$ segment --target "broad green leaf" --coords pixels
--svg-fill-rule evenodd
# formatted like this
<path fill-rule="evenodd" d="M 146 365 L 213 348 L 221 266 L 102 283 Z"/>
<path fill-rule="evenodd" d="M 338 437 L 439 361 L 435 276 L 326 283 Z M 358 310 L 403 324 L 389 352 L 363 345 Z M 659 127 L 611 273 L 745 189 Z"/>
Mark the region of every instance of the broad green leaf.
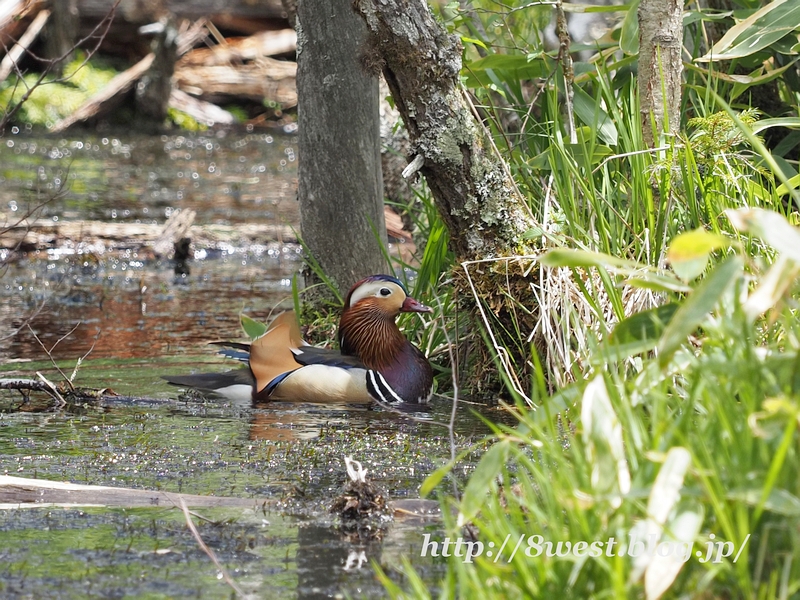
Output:
<path fill-rule="evenodd" d="M 441 481 L 446 475 L 450 473 L 454 465 L 452 462 L 449 462 L 437 469 L 424 480 L 419 491 L 421 498 L 426 498 L 431 492 Z"/>
<path fill-rule="evenodd" d="M 734 226 L 741 231 L 745 231 L 759 238 L 780 253 L 784 254 L 795 262 L 800 263 L 800 230 L 790 224 L 783 216 L 776 212 L 755 208 L 744 208 L 740 209 L 726 209 L 725 214 Z"/>
<path fill-rule="evenodd" d="M 687 338 L 702 322 L 713 309 L 727 290 L 741 274 L 743 267 L 743 260 L 739 255 L 730 257 L 714 268 L 676 312 L 664 332 L 658 346 L 659 358 L 659 363 L 662 368 L 668 364 L 675 351 L 685 342 Z"/>
<path fill-rule="evenodd" d="M 545 401 L 548 405 L 547 410 L 540 408 L 532 413 L 533 419 L 540 424 L 544 422 L 551 416 L 555 414 L 560 413 L 574 406 L 581 397 L 581 388 L 579 384 L 572 384 L 558 391 Z"/>
<path fill-rule="evenodd" d="M 676 303 L 671 303 L 639 312 L 625 319 L 618 324 L 601 348 L 602 355 L 612 360 L 620 360 L 655 348 L 666 326 L 670 322 L 680 305 Z"/>
<path fill-rule="evenodd" d="M 558 249 L 549 251 L 540 258 L 540 263 L 545 266 L 554 267 L 610 267 L 633 268 L 641 268 L 638 263 L 603 253 L 569 249 Z"/>
<path fill-rule="evenodd" d="M 684 477 L 691 463 L 691 455 L 686 448 L 677 446 L 669 449 L 666 458 L 657 475 L 648 500 L 647 511 L 648 516 L 661 525 L 665 523 L 670 513 L 680 498 L 680 491 L 683 486 Z"/>
<path fill-rule="evenodd" d="M 780 185 L 776 190 L 776 195 L 784 195 L 789 194 L 791 190 L 796 189 L 800 184 L 800 174 L 798 174 L 788 180 L 789 186 L 785 184 Z"/>
<path fill-rule="evenodd" d="M 573 86 L 574 98 L 573 100 L 575 113 L 585 124 L 597 130 L 597 135 L 608 144 L 613 146 L 617 144 L 618 134 L 616 127 L 607 113 L 600 107 L 596 101 L 578 86 Z"/>
<path fill-rule="evenodd" d="M 749 81 L 734 83 L 730 96 L 731 103 L 751 87 L 763 84 L 778 78 L 787 70 L 794 67 L 797 61 L 797 59 L 779 68 L 766 71 L 764 74 L 760 73 L 764 68 L 763 64 L 758 70 L 760 74 L 745 77 Z M 754 133 L 756 131 L 758 123 L 753 126 Z M 714 75 L 718 77 L 718 72 L 714 71 Z M 764 121 L 770 121 L 773 119 L 768 119 Z M 776 121 L 783 120 L 778 118 Z M 776 125 L 767 125 L 771 127 Z"/>
<path fill-rule="evenodd" d="M 635 0 L 630 5 L 627 13 L 623 21 L 620 37 L 620 47 L 624 54 L 629 55 L 633 55 L 638 54 L 639 48 L 639 35 L 638 16 L 639 0 Z"/>
<path fill-rule="evenodd" d="M 729 245 L 729 240 L 721 235 L 708 232 L 701 228 L 692 231 L 681 233 L 672 240 L 668 250 L 667 257 L 673 269 L 678 276 L 685 281 L 693 280 L 704 272 L 711 252 L 715 250 Z"/>
<path fill-rule="evenodd" d="M 692 291 L 691 287 L 683 283 L 671 273 L 661 274 L 650 271 L 641 271 L 630 276 L 624 283 L 633 287 L 663 292 L 687 293 Z"/>
<path fill-rule="evenodd" d="M 750 294 L 744 305 L 744 310 L 749 321 L 753 322 L 760 315 L 774 307 L 784 296 L 786 292 L 795 281 L 800 273 L 800 264 L 781 254 L 760 281 L 756 290 Z"/>
<path fill-rule="evenodd" d="M 490 49 L 486 45 L 482 40 L 468 37 L 462 36 L 461 41 L 463 45 L 470 43 L 481 47 L 487 50 Z"/>
<path fill-rule="evenodd" d="M 256 340 L 265 334 L 268 330 L 267 325 L 251 318 L 244 314 L 240 314 L 240 320 L 242 328 L 247 336 L 252 340 Z"/>
<path fill-rule="evenodd" d="M 758 121 L 751 126 L 751 130 L 756 134 L 771 127 L 800 128 L 800 118 L 796 117 L 784 117 L 782 118 L 775 118 L 765 119 Z"/>
<path fill-rule="evenodd" d="M 587 169 L 591 169 L 607 157 L 614 153 L 608 146 L 600 145 L 595 145 L 591 148 L 592 152 L 592 156 L 586 156 L 586 151 L 589 147 L 579 144 L 566 144 L 577 162 L 584 165 Z"/>
<path fill-rule="evenodd" d="M 665 556 L 656 552 L 646 570 L 644 580 L 645 596 L 646 600 L 657 600 L 669 589 L 687 561 L 687 555 L 691 554 L 692 546 L 700 531 L 703 522 L 704 514 L 703 505 L 698 502 L 692 502 L 685 510 L 679 510 L 678 514 L 667 523 L 662 541 L 669 544 L 673 551 Z M 686 549 L 684 554 L 679 554 L 679 549 Z"/>
<path fill-rule="evenodd" d="M 582 398 L 581 417 L 587 461 L 592 465 L 591 484 L 595 494 L 608 497 L 612 507 L 617 508 L 621 505 L 623 496 L 630 491 L 631 484 L 630 473 L 625 455 L 621 424 L 614 410 L 602 375 L 597 375 L 586 387 Z"/>
<path fill-rule="evenodd" d="M 780 488 L 776 488 L 771 491 L 764 504 L 764 509 L 779 515 L 792 518 L 800 517 L 800 499 L 786 490 Z M 726 496 L 728 499 L 743 502 L 751 506 L 758 506 L 761 502 L 763 490 L 760 488 L 751 488 L 749 489 L 740 489 L 730 491 Z"/>
<path fill-rule="evenodd" d="M 504 82 L 538 79 L 545 79 L 550 75 L 555 65 L 553 59 L 545 55 L 492 54 L 473 62 L 467 62 L 462 70 L 462 75 L 466 77 L 466 85 L 471 88 L 488 86 L 494 83 L 492 75 Z"/>
<path fill-rule="evenodd" d="M 468 482 L 462 498 L 458 519 L 459 527 L 467 523 L 475 517 L 482 507 L 485 501 L 491 485 L 506 463 L 510 445 L 509 440 L 500 440 L 484 454 Z"/>
<path fill-rule="evenodd" d="M 800 3 L 793 0 L 776 0 L 758 10 L 747 18 L 730 29 L 712 48 L 708 54 L 695 60 L 706 62 L 710 61 L 729 60 L 749 56 L 771 45 L 800 27 Z"/>

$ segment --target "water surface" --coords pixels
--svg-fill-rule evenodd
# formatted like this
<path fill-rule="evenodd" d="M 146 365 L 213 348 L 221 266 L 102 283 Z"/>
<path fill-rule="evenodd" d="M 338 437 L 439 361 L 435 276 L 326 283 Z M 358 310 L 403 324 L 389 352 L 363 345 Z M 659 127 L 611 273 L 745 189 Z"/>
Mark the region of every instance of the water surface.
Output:
<path fill-rule="evenodd" d="M 183 395 L 160 379 L 159 374 L 237 368 L 206 344 L 207 340 L 240 338 L 239 312 L 261 319 L 291 304 L 291 280 L 302 264 L 298 246 L 268 239 L 246 246 L 195 247 L 187 275 L 176 275 L 173 263 L 139 251 L 88 254 L 61 247 L 14 257 L 0 274 L 0 376 L 31 377 L 38 371 L 54 382 L 63 378 L 41 349 L 44 344 L 67 377 L 71 375 L 78 359 L 85 356 L 75 378 L 76 385 L 114 390 L 102 402 L 42 412 L 41 403 L 25 401 L 18 393 L 0 393 L 0 474 L 104 485 L 262 499 L 269 503 L 260 510 L 205 509 L 196 521 L 200 534 L 235 580 L 249 595 L 274 598 L 378 597 L 384 594 L 368 561 L 377 561 L 399 582 L 401 557 L 410 558 L 430 584 L 443 574 L 444 564 L 419 555 L 424 531 L 440 536 L 440 524 L 385 523 L 369 534 L 343 530 L 328 508 L 345 483 L 344 456 L 361 460 L 371 480 L 391 499 L 416 498 L 422 480 L 451 456 L 447 432 L 442 427 L 379 410 L 286 404 L 238 406 L 219 400 Z M 0 142 L 0 222 L 10 220 L 55 195 L 39 212 L 39 219 L 163 223 L 175 210 L 195 209 L 198 225 L 255 223 L 297 225 L 295 138 L 274 133 L 230 132 L 216 134 L 147 136 L 82 134 L 71 137 L 10 136 Z M 101 598 L 231 597 L 232 592 L 187 529 L 182 512 L 171 509 L 53 508 L 0 510 L 0 597 Z M 460 446 L 485 436 L 486 427 L 464 410 L 456 427 Z M 431 420 L 449 420 L 450 401 L 435 399 Z M 466 466 L 456 471 L 463 482 Z"/>

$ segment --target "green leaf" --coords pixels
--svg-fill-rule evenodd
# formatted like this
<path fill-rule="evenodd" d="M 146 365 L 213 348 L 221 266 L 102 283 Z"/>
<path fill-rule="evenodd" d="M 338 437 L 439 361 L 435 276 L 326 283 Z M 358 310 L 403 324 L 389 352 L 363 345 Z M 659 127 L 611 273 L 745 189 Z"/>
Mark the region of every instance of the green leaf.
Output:
<path fill-rule="evenodd" d="M 662 368 L 666 366 L 677 349 L 685 342 L 687 338 L 702 322 L 713 309 L 726 291 L 741 274 L 744 262 L 740 256 L 736 255 L 728 258 L 714 269 L 698 286 L 680 308 L 676 312 L 666 328 L 658 345 L 659 359 L 659 364 Z"/>
<path fill-rule="evenodd" d="M 754 322 L 757 317 L 773 307 L 781 300 L 797 278 L 800 273 L 800 264 L 790 259 L 785 255 L 780 255 L 759 282 L 757 289 L 750 294 L 744 305 L 744 311 L 749 321 Z"/>
<path fill-rule="evenodd" d="M 612 146 L 617 145 L 618 133 L 615 124 L 609 116 L 591 96 L 577 86 L 573 86 L 574 96 L 574 106 L 575 114 L 587 125 L 597 130 L 597 135 L 607 143 Z"/>
<path fill-rule="evenodd" d="M 482 507 L 487 497 L 487 493 L 495 479 L 505 465 L 511 443 L 507 440 L 501 440 L 489 449 L 484 455 L 470 478 L 465 490 L 461 503 L 458 521 L 460 525 L 467 523 L 475 517 Z"/>
<path fill-rule="evenodd" d="M 789 194 L 791 190 L 796 189 L 800 183 L 800 174 L 798 174 L 788 180 L 789 187 L 785 184 L 780 185 L 776 190 L 776 194 L 780 196 L 784 195 Z"/>
<path fill-rule="evenodd" d="M 726 209 L 725 214 L 734 226 L 741 231 L 745 231 L 759 238 L 779 252 L 796 262 L 800 264 L 800 231 L 789 223 L 786 218 L 776 212 L 755 208 L 743 208 L 738 210 Z"/>
<path fill-rule="evenodd" d="M 677 275 L 685 281 L 693 280 L 704 272 L 711 252 L 715 250 L 729 245 L 729 240 L 724 236 L 708 232 L 701 228 L 692 231 L 681 233 L 672 240 L 668 250 L 667 257 Z"/>
<path fill-rule="evenodd" d="M 446 475 L 450 473 L 454 465 L 454 462 L 449 462 L 437 469 L 424 480 L 419 491 L 421 498 L 426 498 L 431 492 L 441 481 Z"/>
<path fill-rule="evenodd" d="M 642 271 L 631 276 L 623 282 L 633 287 L 652 290 L 662 292 L 687 293 L 692 291 L 691 287 L 681 282 L 673 274 L 664 274 L 654 273 L 650 271 Z"/>
<path fill-rule="evenodd" d="M 754 134 L 772 127 L 800 128 L 800 118 L 796 117 L 783 117 L 781 118 L 773 118 L 760 120 L 750 126 Z"/>
<path fill-rule="evenodd" d="M 470 43 L 481 47 L 487 50 L 490 50 L 482 40 L 463 36 L 461 36 L 461 41 L 463 45 Z"/>
<path fill-rule="evenodd" d="M 669 303 L 655 308 L 639 312 L 625 319 L 618 324 L 601 348 L 603 356 L 608 356 L 610 360 L 620 360 L 655 348 L 664 330 L 673 317 L 680 305 L 676 303 Z"/>
<path fill-rule="evenodd" d="M 241 326 L 245 333 L 251 340 L 255 340 L 263 336 L 268 330 L 267 325 L 251 318 L 242 313 L 240 317 Z"/>
<path fill-rule="evenodd" d="M 616 509 L 621 505 L 623 496 L 630 492 L 631 483 L 630 472 L 625 454 L 621 423 L 612 406 L 605 383 L 602 375 L 597 375 L 587 384 L 582 398 L 581 419 L 587 461 L 591 466 L 591 487 L 597 495 L 607 497 L 611 506 Z"/>
<path fill-rule="evenodd" d="M 548 77 L 554 67 L 554 60 L 545 55 L 497 54 L 492 54 L 476 61 L 466 63 L 461 73 L 466 79 L 466 85 L 471 88 L 488 86 L 493 83 L 491 73 L 493 72 L 500 80 L 508 82 L 517 82 L 521 80 L 544 79 Z"/>
<path fill-rule="evenodd" d="M 672 544 L 676 551 L 667 556 L 657 552 L 653 556 L 645 572 L 644 582 L 645 596 L 646 600 L 658 600 L 672 585 L 675 579 L 686 563 L 677 553 L 677 547 L 684 547 L 690 550 L 700 531 L 703 521 L 704 513 L 703 506 L 700 502 L 692 501 L 687 509 L 680 510 L 666 525 L 662 541 Z"/>
<path fill-rule="evenodd" d="M 639 0 L 635 0 L 631 4 L 623 21 L 620 37 L 620 47 L 624 54 L 629 55 L 634 55 L 639 53 L 639 33 L 638 16 Z"/>
<path fill-rule="evenodd" d="M 549 251 L 540 258 L 540 263 L 545 266 L 554 267 L 612 267 L 635 268 L 639 267 L 638 263 L 603 253 L 569 249 L 557 249 Z"/>
<path fill-rule="evenodd" d="M 772 490 L 764 503 L 763 507 L 770 512 L 787 517 L 794 518 L 800 516 L 800 498 L 781 488 L 777 488 Z M 749 489 L 740 489 L 731 491 L 726 495 L 727 499 L 743 502 L 751 506 L 757 506 L 760 504 L 763 490 L 760 488 L 751 488 Z"/>
<path fill-rule="evenodd" d="M 729 29 L 725 36 L 718 41 L 706 55 L 695 60 L 707 62 L 711 61 L 730 60 L 749 56 L 768 47 L 798 28 L 800 23 L 800 3 L 795 1 L 775 0 L 769 4 L 756 11 L 746 19 Z"/>

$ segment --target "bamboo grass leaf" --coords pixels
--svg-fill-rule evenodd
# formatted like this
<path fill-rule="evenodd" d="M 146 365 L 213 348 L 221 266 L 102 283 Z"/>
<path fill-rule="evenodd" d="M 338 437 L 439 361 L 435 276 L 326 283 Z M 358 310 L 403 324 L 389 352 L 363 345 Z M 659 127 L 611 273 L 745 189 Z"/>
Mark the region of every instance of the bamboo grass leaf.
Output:
<path fill-rule="evenodd" d="M 783 0 L 775 0 L 757 11 L 733 27 L 719 40 L 705 56 L 695 59 L 699 62 L 729 60 L 746 57 L 766 48 L 782 39 L 797 28 L 800 21 L 800 3 Z"/>
<path fill-rule="evenodd" d="M 730 242 L 727 238 L 721 235 L 708 232 L 701 228 L 691 231 L 682 233 L 675 237 L 669 247 L 667 257 L 673 269 L 679 277 L 685 281 L 693 280 L 704 272 L 707 265 L 710 253 L 717 249 L 728 246 Z"/>
<path fill-rule="evenodd" d="M 670 322 L 680 305 L 676 303 L 670 303 L 640 312 L 625 319 L 619 323 L 601 348 L 602 355 L 610 360 L 620 360 L 655 348 L 666 326 Z"/>
<path fill-rule="evenodd" d="M 658 600 L 673 584 L 677 576 L 685 565 L 692 550 L 693 544 L 699 533 L 704 519 L 704 511 L 701 504 L 692 502 L 687 509 L 682 510 L 666 525 L 663 540 L 672 551 L 665 556 L 657 552 L 647 568 L 644 580 L 645 594 L 646 600 Z"/>
<path fill-rule="evenodd" d="M 469 522 L 476 516 L 486 501 L 487 493 L 491 487 L 494 480 L 505 465 L 511 443 L 507 440 L 501 440 L 491 447 L 484 455 L 472 475 L 464 491 L 458 519 L 459 526 Z"/>
<path fill-rule="evenodd" d="M 738 256 L 732 256 L 719 265 L 700 283 L 696 289 L 676 312 L 666 328 L 658 345 L 659 363 L 662 368 L 668 364 L 675 351 L 685 342 L 687 338 L 702 322 L 713 309 L 727 290 L 741 274 L 743 267 L 743 259 Z"/>
<path fill-rule="evenodd" d="M 586 387 L 582 400 L 581 417 L 587 460 L 592 466 L 591 479 L 592 489 L 598 494 L 607 496 L 612 507 L 617 509 L 622 503 L 622 497 L 630 491 L 631 484 L 630 473 L 625 455 L 622 433 L 622 426 L 612 406 L 603 376 L 596 376 Z"/>
<path fill-rule="evenodd" d="M 744 208 L 735 210 L 729 209 L 724 212 L 734 226 L 741 231 L 745 231 L 759 238 L 776 250 L 785 255 L 795 262 L 800 263 L 800 231 L 789 223 L 784 217 L 777 212 L 754 208 Z"/>

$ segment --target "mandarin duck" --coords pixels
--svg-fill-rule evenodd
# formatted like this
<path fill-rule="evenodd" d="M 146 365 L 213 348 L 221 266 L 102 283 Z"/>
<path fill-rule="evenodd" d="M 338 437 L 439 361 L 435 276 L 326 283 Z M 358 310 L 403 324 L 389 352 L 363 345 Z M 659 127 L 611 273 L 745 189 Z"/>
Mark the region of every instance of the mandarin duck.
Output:
<path fill-rule="evenodd" d="M 394 321 L 401 312 L 429 313 L 433 310 L 409 296 L 405 287 L 397 278 L 387 275 L 374 275 L 357 282 L 347 295 L 338 330 L 339 351 L 311 346 L 304 342 L 293 310 L 284 312 L 274 319 L 265 333 L 248 344 L 221 342 L 214 343 L 226 347 L 222 354 L 249 363 L 247 368 L 222 373 L 163 377 L 168 383 L 214 392 L 235 401 L 288 401 L 322 403 L 376 403 L 394 405 L 427 403 L 433 389 L 433 375 L 431 366 L 424 354 L 406 339 Z"/>

